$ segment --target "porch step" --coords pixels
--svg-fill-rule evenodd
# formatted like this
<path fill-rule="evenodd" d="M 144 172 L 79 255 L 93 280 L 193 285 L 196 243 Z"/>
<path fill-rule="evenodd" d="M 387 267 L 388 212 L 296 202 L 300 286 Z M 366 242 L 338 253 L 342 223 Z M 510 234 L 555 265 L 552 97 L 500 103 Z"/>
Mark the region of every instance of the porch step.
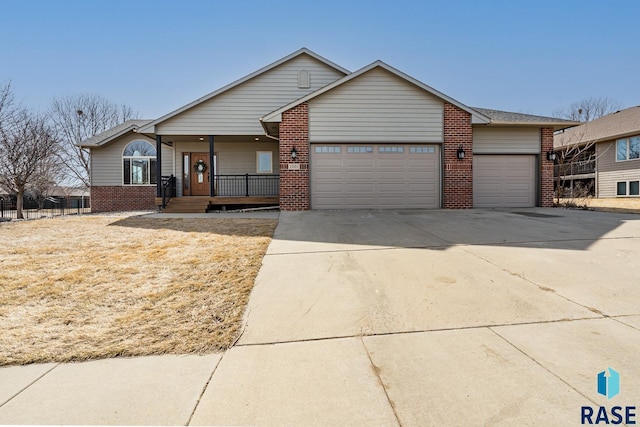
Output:
<path fill-rule="evenodd" d="M 205 213 L 209 204 L 211 198 L 207 196 L 202 197 L 194 196 L 192 197 L 179 197 L 170 199 L 165 209 L 162 210 L 163 213 Z"/>
<path fill-rule="evenodd" d="M 214 197 L 206 196 L 190 196 L 188 197 L 175 197 L 170 199 L 166 208 L 161 212 L 168 213 L 205 213 L 209 207 L 213 210 L 220 209 L 224 207 L 251 206 L 278 206 L 279 202 L 278 196 L 261 196 L 239 197 L 222 197 L 218 196 Z"/>

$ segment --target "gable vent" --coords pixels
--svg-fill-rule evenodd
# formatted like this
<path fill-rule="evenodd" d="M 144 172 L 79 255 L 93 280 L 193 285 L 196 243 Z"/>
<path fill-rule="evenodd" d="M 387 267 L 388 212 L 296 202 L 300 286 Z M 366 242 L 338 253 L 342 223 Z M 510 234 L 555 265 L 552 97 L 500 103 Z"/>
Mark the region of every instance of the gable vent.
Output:
<path fill-rule="evenodd" d="M 310 86 L 310 78 L 309 71 L 305 70 L 301 70 L 299 73 L 298 78 L 298 87 L 301 88 L 309 88 Z"/>

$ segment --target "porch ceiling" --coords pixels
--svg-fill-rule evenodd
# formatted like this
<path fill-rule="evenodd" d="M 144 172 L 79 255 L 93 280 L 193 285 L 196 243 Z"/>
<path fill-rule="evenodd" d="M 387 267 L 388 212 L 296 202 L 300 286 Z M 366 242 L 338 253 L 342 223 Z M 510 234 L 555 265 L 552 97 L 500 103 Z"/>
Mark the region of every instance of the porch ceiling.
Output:
<path fill-rule="evenodd" d="M 236 142 L 240 143 L 253 142 L 265 142 L 276 141 L 271 138 L 269 138 L 264 135 L 215 135 L 214 142 L 229 142 L 233 143 Z M 208 144 L 208 135 L 162 135 L 162 142 L 200 142 Z"/>

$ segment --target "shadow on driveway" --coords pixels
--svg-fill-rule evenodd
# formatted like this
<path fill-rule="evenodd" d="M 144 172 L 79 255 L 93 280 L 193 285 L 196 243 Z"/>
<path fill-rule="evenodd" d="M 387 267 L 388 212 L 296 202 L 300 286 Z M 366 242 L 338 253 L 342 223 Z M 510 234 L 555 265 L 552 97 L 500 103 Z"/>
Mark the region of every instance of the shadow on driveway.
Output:
<path fill-rule="evenodd" d="M 280 221 L 286 221 L 286 227 L 278 227 L 274 239 L 289 242 L 272 249 L 271 253 L 280 253 L 325 250 L 339 250 L 345 245 L 412 248 L 423 248 L 443 250 L 455 245 L 530 246 L 552 247 L 556 249 L 587 250 L 597 239 L 640 237 L 640 218 L 633 215 L 553 208 L 532 208 L 524 209 L 423 210 L 375 211 L 321 211 L 281 213 Z"/>

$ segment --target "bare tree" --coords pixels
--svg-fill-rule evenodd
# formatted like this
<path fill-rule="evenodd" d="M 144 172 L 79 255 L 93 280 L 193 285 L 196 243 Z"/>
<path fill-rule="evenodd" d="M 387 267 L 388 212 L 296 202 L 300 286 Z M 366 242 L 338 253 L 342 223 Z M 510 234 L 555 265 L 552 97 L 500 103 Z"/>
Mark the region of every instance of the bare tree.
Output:
<path fill-rule="evenodd" d="M 44 158 L 38 163 L 36 172 L 34 174 L 27 188 L 28 193 L 37 200 L 39 209 L 42 209 L 46 199 L 52 195 L 52 191 L 56 188 L 58 182 L 64 178 L 63 172 L 63 166 L 58 160 L 58 155 L 52 155 Z"/>
<path fill-rule="evenodd" d="M 603 97 L 599 98 L 589 97 L 577 102 L 572 103 L 568 108 L 556 108 L 552 114 L 556 117 L 577 121 L 586 122 L 591 121 L 611 113 L 621 110 L 623 106 L 618 102 L 608 97 Z"/>
<path fill-rule="evenodd" d="M 560 204 L 560 199 L 564 197 L 579 198 L 585 198 L 593 195 L 595 188 L 595 179 L 585 177 L 592 176 L 595 172 L 595 168 L 597 153 L 596 148 L 597 140 L 588 140 L 589 122 L 622 109 L 622 104 L 608 97 L 597 98 L 590 97 L 573 103 L 568 108 L 558 108 L 553 111 L 554 116 L 585 123 L 576 127 L 556 133 L 555 140 L 556 162 L 555 160 L 556 203 Z M 568 193 L 565 188 L 568 184 L 571 189 Z"/>
<path fill-rule="evenodd" d="M 61 142 L 58 154 L 60 162 L 65 166 L 67 180 L 74 184 L 80 184 L 86 187 L 90 186 L 90 160 L 89 151 L 76 145 L 129 119 L 137 118 L 137 114 L 128 106 L 115 104 L 97 94 L 86 94 L 75 96 L 69 96 L 54 99 L 51 110 L 51 117 Z"/>
<path fill-rule="evenodd" d="M 17 196 L 17 219 L 23 219 L 23 204 L 25 192 L 30 186 L 43 178 L 40 174 L 43 170 L 43 165 L 53 161 L 58 145 L 53 131 L 47 123 L 47 119 L 43 116 L 35 115 L 22 107 L 14 105 L 10 86 L 7 85 L 0 89 L 0 99 L 6 99 L 2 106 L 0 128 L 0 187 Z"/>

